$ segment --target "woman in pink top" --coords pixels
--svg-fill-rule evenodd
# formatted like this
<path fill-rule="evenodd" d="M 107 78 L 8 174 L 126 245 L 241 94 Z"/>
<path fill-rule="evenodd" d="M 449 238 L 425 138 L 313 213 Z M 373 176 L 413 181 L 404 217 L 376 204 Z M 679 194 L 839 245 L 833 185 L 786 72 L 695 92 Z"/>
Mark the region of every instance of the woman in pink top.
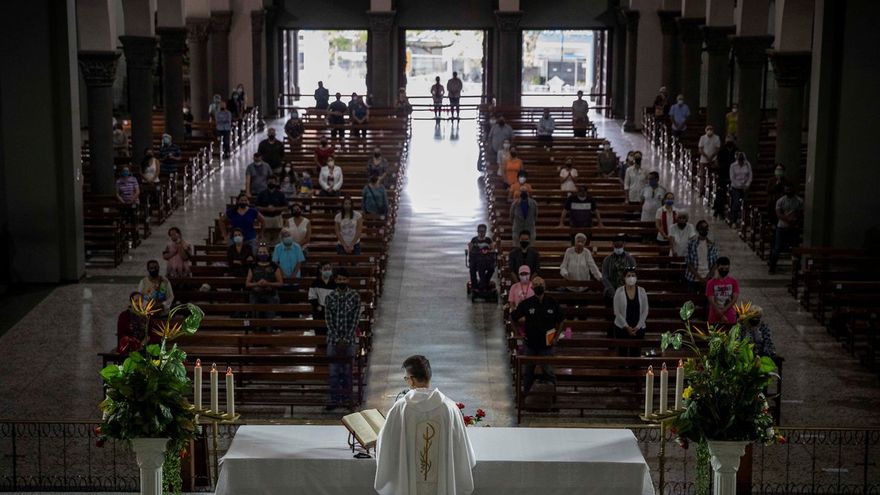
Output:
<path fill-rule="evenodd" d="M 512 284 L 509 290 L 508 300 L 509 304 L 509 312 L 515 310 L 519 303 L 535 295 L 532 286 L 530 269 L 528 265 L 521 265 L 518 271 L 519 282 Z M 519 338 L 517 348 L 517 353 L 522 355 L 523 351 L 522 339 L 525 337 L 525 326 L 521 323 L 513 322 Z"/>
<path fill-rule="evenodd" d="M 172 277 L 189 277 L 191 268 L 191 258 L 193 255 L 193 247 L 183 239 L 181 231 L 176 227 L 171 227 L 168 231 L 169 241 L 163 253 L 163 257 L 167 263 L 167 276 Z"/>

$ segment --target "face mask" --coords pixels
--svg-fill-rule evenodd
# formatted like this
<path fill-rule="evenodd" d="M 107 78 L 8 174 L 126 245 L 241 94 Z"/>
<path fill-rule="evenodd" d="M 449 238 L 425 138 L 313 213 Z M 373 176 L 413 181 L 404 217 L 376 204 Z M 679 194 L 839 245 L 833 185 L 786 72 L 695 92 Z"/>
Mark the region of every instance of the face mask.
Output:
<path fill-rule="evenodd" d="M 533 289 L 535 295 L 540 296 L 544 294 L 545 292 L 545 288 L 546 287 L 538 285 L 540 286 L 534 286 Z"/>
<path fill-rule="evenodd" d="M 526 182 L 526 178 L 524 177 L 519 177 L 518 180 L 519 184 L 524 184 Z"/>
<path fill-rule="evenodd" d="M 341 283 L 337 283 L 337 289 L 343 291 L 347 290 L 349 286 L 349 283 L 347 282 L 343 282 Z"/>
<path fill-rule="evenodd" d="M 778 172 L 774 172 L 774 176 L 778 178 L 784 176 L 784 172 L 780 172 L 782 171 Z"/>
<path fill-rule="evenodd" d="M 528 196 L 527 192 L 523 191 L 520 196 L 521 200 L 526 201 L 528 200 Z"/>
<path fill-rule="evenodd" d="M 640 165 L 642 160 L 642 158 L 640 157 L 636 157 L 635 159 L 634 157 L 634 162 L 636 165 Z"/>
<path fill-rule="evenodd" d="M 283 244 L 288 247 L 292 246 L 293 245 L 293 241 L 292 237 L 286 237 L 282 239 Z"/>
<path fill-rule="evenodd" d="M 681 229 L 685 229 L 687 225 L 687 222 L 677 222 L 677 226 Z"/>
<path fill-rule="evenodd" d="M 520 275 L 520 281 L 523 283 L 528 283 L 530 280 L 530 276 L 528 275 Z"/>
<path fill-rule="evenodd" d="M 272 183 L 271 182 L 268 186 L 269 189 L 272 190 L 276 189 L 278 188 L 278 184 Z"/>
<path fill-rule="evenodd" d="M 291 167 L 289 166 L 285 166 L 284 169 L 285 172 L 289 172 L 291 171 Z"/>
<path fill-rule="evenodd" d="M 704 228 L 702 229 L 698 229 L 698 232 L 701 236 L 706 237 L 708 234 L 708 229 Z"/>
<path fill-rule="evenodd" d="M 301 210 L 297 209 L 294 209 L 293 212 L 293 216 L 296 217 L 300 217 L 302 214 Z"/>
<path fill-rule="evenodd" d="M 677 100 L 677 103 L 680 105 L 684 103 L 684 100 Z"/>
<path fill-rule="evenodd" d="M 753 326 L 758 326 L 760 323 L 760 319 L 758 318 L 753 318 L 749 320 L 749 324 Z"/>
<path fill-rule="evenodd" d="M 257 256 L 257 260 L 261 262 L 265 262 L 269 261 L 269 255 L 267 254 L 258 254 Z"/>
<path fill-rule="evenodd" d="M 786 197 L 787 197 L 791 198 L 795 196 L 795 193 L 792 191 L 790 191 L 785 193 Z"/>
<path fill-rule="evenodd" d="M 379 153 L 374 153 L 374 155 L 373 156 L 377 158 L 378 158 L 382 155 Z"/>
<path fill-rule="evenodd" d="M 649 181 L 649 185 L 653 187 L 656 187 L 659 183 L 660 182 L 656 179 L 650 179 Z"/>
<path fill-rule="evenodd" d="M 130 171 L 126 170 L 125 170 L 121 172 L 122 177 L 129 177 L 131 175 Z"/>
<path fill-rule="evenodd" d="M 711 131 L 706 131 L 706 135 L 710 137 L 712 137 L 714 133 L 710 130 Z"/>
<path fill-rule="evenodd" d="M 578 199 L 583 200 L 581 201 L 586 200 L 587 196 L 588 195 L 584 192 L 579 192 L 577 195 Z"/>
<path fill-rule="evenodd" d="M 674 201 L 672 200 L 667 200 L 663 203 L 667 206 L 672 206 L 674 203 Z"/>
<path fill-rule="evenodd" d="M 622 247 L 615 247 L 613 250 L 614 254 L 617 255 L 623 255 L 624 253 L 624 248 Z"/>
<path fill-rule="evenodd" d="M 239 203 L 238 206 L 239 209 L 244 209 L 248 208 L 248 203 Z"/>
<path fill-rule="evenodd" d="M 243 243 L 243 236 L 234 236 L 233 238 L 233 242 L 236 244 L 240 244 L 239 245 Z"/>
<path fill-rule="evenodd" d="M 508 149 L 510 148 L 510 144 L 509 143 L 505 143 L 503 146 L 504 149 Z"/>
<path fill-rule="evenodd" d="M 322 271 L 322 276 L 325 280 L 329 280 L 332 276 L 333 273 L 332 270 L 326 270 Z"/>
<path fill-rule="evenodd" d="M 165 138 L 163 138 L 162 141 L 163 145 L 170 145 L 171 143 L 171 139 Z"/>
<path fill-rule="evenodd" d="M 627 286 L 635 286 L 637 281 L 637 277 L 635 276 L 628 276 L 625 278 L 625 282 Z"/>
<path fill-rule="evenodd" d="M 529 247 L 530 243 L 531 242 L 526 240 L 524 241 L 520 241 L 520 245 L 522 249 L 525 249 Z"/>
<path fill-rule="evenodd" d="M 153 278 L 158 277 L 159 273 L 159 269 L 157 268 L 153 269 L 148 269 L 148 272 L 151 278 L 152 276 Z"/>
<path fill-rule="evenodd" d="M 719 275 L 723 278 L 727 276 L 729 274 L 729 270 L 727 269 L 719 269 L 718 271 Z"/>

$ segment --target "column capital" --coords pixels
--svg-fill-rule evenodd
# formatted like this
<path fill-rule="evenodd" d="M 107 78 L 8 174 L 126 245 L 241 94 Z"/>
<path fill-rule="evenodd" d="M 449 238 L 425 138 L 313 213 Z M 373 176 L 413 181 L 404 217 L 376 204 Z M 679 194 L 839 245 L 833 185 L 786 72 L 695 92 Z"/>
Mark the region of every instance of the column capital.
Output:
<path fill-rule="evenodd" d="M 811 52 L 807 51 L 784 51 L 766 50 L 772 64 L 776 81 L 779 87 L 795 87 L 804 86 L 810 76 L 811 60 Z"/>
<path fill-rule="evenodd" d="M 730 50 L 730 36 L 735 33 L 736 26 L 702 26 L 703 38 L 706 45 L 706 51 L 710 54 L 718 54 L 722 55 L 727 54 Z"/>
<path fill-rule="evenodd" d="M 261 9 L 257 10 L 251 10 L 251 26 L 253 35 L 256 36 L 261 35 L 264 29 L 265 24 L 266 14 L 264 10 Z"/>
<path fill-rule="evenodd" d="M 187 29 L 183 27 L 159 27 L 156 30 L 160 38 L 160 49 L 163 54 L 182 54 L 186 51 Z"/>
<path fill-rule="evenodd" d="M 232 15 L 232 11 L 212 11 L 210 17 L 210 32 L 229 34 L 231 25 Z"/>
<path fill-rule="evenodd" d="M 522 17 L 522 11 L 505 11 L 495 10 L 496 25 L 501 32 L 509 32 L 518 31 Z"/>
<path fill-rule="evenodd" d="M 115 79 L 118 58 L 120 54 L 115 51 L 79 51 L 78 56 L 78 62 L 87 86 L 91 87 L 112 86 Z"/>
<path fill-rule="evenodd" d="M 632 32 L 637 30 L 640 16 L 640 12 L 638 10 L 628 9 L 621 9 L 624 17 L 626 27 L 627 31 Z"/>
<path fill-rule="evenodd" d="M 658 10 L 657 13 L 660 19 L 661 27 L 661 31 L 663 35 L 676 35 L 678 32 L 678 27 L 675 19 L 681 16 L 681 10 Z"/>
<path fill-rule="evenodd" d="M 773 36 L 767 35 L 763 36 L 731 36 L 730 39 L 734 54 L 738 64 L 742 66 L 763 66 L 767 58 L 767 51 L 770 47 L 773 41 Z"/>
<path fill-rule="evenodd" d="M 203 43 L 207 41 L 210 27 L 210 18 L 189 18 L 186 23 L 187 35 L 187 41 L 191 43 Z"/>
<path fill-rule="evenodd" d="M 157 41 L 155 37 L 143 36 L 120 36 L 119 38 L 123 45 L 123 52 L 125 56 L 126 66 L 135 69 L 151 69 L 154 67 Z"/>
<path fill-rule="evenodd" d="M 396 18 L 396 11 L 371 11 L 367 11 L 371 32 L 382 33 L 389 33 L 391 30 Z"/>
<path fill-rule="evenodd" d="M 701 27 L 706 21 L 702 18 L 690 18 L 680 17 L 676 19 L 678 27 L 678 31 L 684 43 L 695 43 L 703 41 L 703 37 Z"/>

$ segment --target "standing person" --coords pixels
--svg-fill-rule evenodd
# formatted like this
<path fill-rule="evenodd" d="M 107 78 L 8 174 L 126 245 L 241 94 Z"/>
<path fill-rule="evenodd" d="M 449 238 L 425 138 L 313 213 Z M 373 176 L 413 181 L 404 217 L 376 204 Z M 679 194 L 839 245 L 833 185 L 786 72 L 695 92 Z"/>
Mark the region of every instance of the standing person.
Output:
<path fill-rule="evenodd" d="M 351 197 L 344 197 L 342 204 L 342 208 L 340 212 L 336 214 L 334 221 L 337 240 L 336 252 L 340 255 L 346 254 L 353 255 L 359 255 L 361 251 L 360 241 L 363 228 L 363 218 L 361 214 L 354 210 Z"/>
<path fill-rule="evenodd" d="M 528 182 L 528 174 L 523 169 L 518 173 L 517 182 L 514 182 L 509 191 L 509 199 L 512 200 L 519 196 L 520 192 L 526 191 L 531 195 L 533 191 L 532 187 Z"/>
<path fill-rule="evenodd" d="M 408 118 L 412 114 L 413 108 L 408 98 L 405 88 L 399 88 L 398 93 L 396 104 L 396 114 L 398 118 Z"/>
<path fill-rule="evenodd" d="M 736 159 L 736 154 L 738 150 L 734 137 L 729 135 L 725 138 L 725 142 L 717 156 L 718 171 L 715 198 L 713 205 L 713 215 L 716 219 L 724 217 L 727 204 L 727 197 L 730 180 L 730 166 Z"/>
<path fill-rule="evenodd" d="M 452 78 L 447 81 L 446 88 L 449 100 L 450 108 L 450 115 L 449 120 L 457 119 L 460 120 L 460 100 L 463 87 L 462 80 L 458 78 L 458 73 L 454 71 L 452 74 Z"/>
<path fill-rule="evenodd" d="M 184 135 L 186 139 L 192 138 L 194 117 L 189 107 L 183 107 Z"/>
<path fill-rule="evenodd" d="M 278 178 L 274 176 L 270 176 L 268 180 L 267 188 L 257 196 L 256 205 L 264 220 L 262 236 L 264 242 L 270 245 L 275 245 L 278 241 L 278 237 L 284 223 L 283 214 L 287 207 L 287 200 L 284 194 L 280 189 Z"/>
<path fill-rule="evenodd" d="M 373 153 L 367 162 L 366 171 L 368 177 L 375 175 L 379 176 L 379 181 L 387 190 L 393 182 L 393 175 L 389 170 L 389 165 L 387 159 L 382 155 L 381 148 L 376 147 Z"/>
<path fill-rule="evenodd" d="M 245 185 L 244 189 L 246 194 L 250 197 L 255 198 L 268 188 L 269 178 L 273 175 L 271 167 L 263 160 L 260 152 L 256 152 L 253 156 L 254 161 L 247 166 L 245 174 Z"/>
<path fill-rule="evenodd" d="M 250 243 L 244 243 L 244 235 L 242 229 L 235 227 L 232 231 L 231 242 L 227 249 L 227 262 L 228 270 L 227 275 L 235 277 L 245 277 L 249 266 L 254 262 L 255 253 Z"/>
<path fill-rule="evenodd" d="M 555 129 L 555 119 L 551 116 L 549 108 L 545 108 L 543 114 L 536 127 L 536 132 L 539 142 L 546 148 L 552 147 L 553 137 L 553 133 Z"/>
<path fill-rule="evenodd" d="M 771 224 L 775 224 L 777 220 L 776 211 L 776 204 L 779 199 L 785 195 L 785 188 L 789 183 L 785 176 L 785 170 L 783 165 L 779 163 L 774 170 L 774 176 L 768 179 L 766 190 L 767 197 L 767 201 L 765 213 Z"/>
<path fill-rule="evenodd" d="M 179 146 L 173 142 L 171 134 L 163 134 L 161 145 L 159 151 L 159 158 L 161 165 L 161 172 L 166 175 L 177 173 L 178 166 L 182 161 L 182 155 Z"/>
<path fill-rule="evenodd" d="M 732 325 L 736 323 L 736 314 L 734 306 L 739 298 L 739 288 L 738 281 L 729 275 L 730 267 L 730 260 L 726 257 L 719 257 L 717 261 L 717 276 L 712 278 L 707 281 L 705 294 L 707 299 L 709 309 L 708 316 L 708 323 L 719 323 Z"/>
<path fill-rule="evenodd" d="M 653 114 L 656 132 L 654 137 L 655 143 L 659 143 L 661 127 L 667 124 L 670 106 L 669 101 L 667 88 L 664 86 L 660 88 L 653 102 Z"/>
<path fill-rule="evenodd" d="M 130 209 L 136 208 L 139 203 L 140 193 L 139 181 L 132 175 L 128 167 L 123 167 L 119 177 L 115 184 L 116 198 L 121 204 Z"/>
<path fill-rule="evenodd" d="M 308 300 L 312 308 L 312 318 L 317 321 L 325 321 L 325 310 L 326 298 L 336 287 L 332 265 L 328 262 L 322 262 L 316 277 L 309 287 L 308 294 Z"/>
<path fill-rule="evenodd" d="M 252 251 L 256 252 L 257 248 L 257 236 L 255 224 L 264 225 L 265 220 L 261 213 L 256 209 L 250 207 L 250 202 L 248 194 L 242 193 L 237 198 L 236 206 L 228 209 L 225 214 L 225 218 L 220 223 L 220 230 L 226 244 L 231 245 L 234 241 L 229 235 L 230 230 L 235 228 L 240 229 L 244 237 L 243 242 L 247 243 L 251 245 Z"/>
<path fill-rule="evenodd" d="M 511 272 L 514 280 L 518 280 L 518 275 L 522 270 L 522 266 L 529 267 L 529 274 L 538 274 L 540 269 L 540 254 L 537 249 L 531 246 L 531 234 L 528 230 L 519 231 L 518 242 L 518 247 L 514 246 L 508 254 L 508 268 Z"/>
<path fill-rule="evenodd" d="M 649 314 L 649 304 L 646 291 L 643 287 L 637 285 L 636 271 L 634 267 L 627 267 L 624 273 L 624 285 L 616 290 L 613 300 L 613 307 L 615 318 L 612 336 L 617 339 L 644 339 L 646 331 L 646 321 Z M 619 349 L 619 356 L 640 357 L 641 349 L 636 347 L 622 346 Z"/>
<path fill-rule="evenodd" d="M 503 116 L 498 115 L 494 124 L 491 125 L 487 139 L 490 148 L 488 156 L 491 160 L 496 158 L 496 163 L 500 168 L 504 162 L 497 161 L 498 153 L 503 149 L 503 145 L 506 140 L 509 144 L 512 142 L 514 134 L 511 126 L 507 124 Z M 503 175 L 503 171 L 499 170 L 499 175 Z"/>
<path fill-rule="evenodd" d="M 566 215 L 569 217 L 569 228 L 592 228 L 594 215 L 598 224 L 601 225 L 601 219 L 597 207 L 597 203 L 594 197 L 590 195 L 585 185 L 579 185 L 576 194 L 570 195 L 566 200 L 560 218 L 559 226 L 563 228 Z"/>
<path fill-rule="evenodd" d="M 320 110 L 328 110 L 330 94 L 328 89 L 324 87 L 323 81 L 318 81 L 318 86 L 314 93 L 315 105 L 315 109 Z"/>
<path fill-rule="evenodd" d="M 636 260 L 625 249 L 626 234 L 618 234 L 615 238 L 612 245 L 613 249 L 612 253 L 604 258 L 602 266 L 602 278 L 605 289 L 605 295 L 608 300 L 612 299 L 618 288 L 624 284 L 624 275 L 627 269 L 636 267 Z"/>
<path fill-rule="evenodd" d="M 152 147 L 145 148 L 144 158 L 141 161 L 140 165 L 141 179 L 145 184 L 152 184 L 160 182 L 160 164 Z"/>
<path fill-rule="evenodd" d="M 659 209 L 666 194 L 666 190 L 663 186 L 659 185 L 659 173 L 655 171 L 651 171 L 648 176 L 648 187 L 645 187 L 642 192 L 642 202 L 641 221 L 645 222 L 649 222 L 654 220 Z"/>
<path fill-rule="evenodd" d="M 474 451 L 469 441 L 463 417 L 456 404 L 436 388 L 431 388 L 432 371 L 428 359 L 420 355 L 414 355 L 404 360 L 405 380 L 410 390 L 393 405 L 379 434 L 376 445 L 376 474 L 373 487 L 379 495 L 424 494 L 430 493 L 454 495 L 468 495 L 475 490 L 472 471 L 476 463 Z M 424 438 L 433 438 L 427 444 Z"/>
<path fill-rule="evenodd" d="M 708 222 L 704 220 L 700 220 L 696 225 L 697 236 L 690 240 L 687 248 L 685 277 L 688 283 L 690 293 L 702 293 L 705 284 L 710 275 L 714 272 L 718 258 L 718 254 L 717 247 L 714 241 L 708 238 L 709 230 Z"/>
<path fill-rule="evenodd" d="M 519 233 L 525 230 L 530 232 L 532 240 L 536 239 L 535 227 L 538 213 L 538 207 L 536 201 L 532 199 L 527 191 L 521 191 L 520 197 L 511 203 L 509 214 L 509 219 L 512 226 L 512 236 L 514 243 L 517 239 Z"/>
<path fill-rule="evenodd" d="M 678 212 L 674 207 L 674 194 L 668 191 L 663 198 L 662 206 L 656 210 L 655 219 L 655 226 L 657 230 L 657 238 L 658 244 L 665 244 L 670 242 L 670 233 L 673 226 L 677 220 Z"/>
<path fill-rule="evenodd" d="M 384 187 L 380 184 L 378 175 L 371 175 L 368 183 L 362 190 L 362 206 L 364 213 L 368 215 L 381 216 L 387 215 L 389 205 L 386 191 Z"/>
<path fill-rule="evenodd" d="M 221 142 L 221 147 L 223 155 L 223 158 L 228 158 L 231 153 L 231 145 L 230 140 L 232 127 L 233 117 L 232 113 L 227 108 L 226 103 L 221 101 L 219 106 L 219 110 L 215 113 L 215 130 Z"/>
<path fill-rule="evenodd" d="M 509 149 L 510 158 L 504 163 L 506 184 L 511 187 L 516 182 L 520 172 L 524 170 L 524 165 L 522 160 L 518 156 L 517 148 L 513 147 Z"/>
<path fill-rule="evenodd" d="M 222 96 L 216 93 L 213 97 L 212 101 L 209 105 L 208 114 L 209 112 L 209 122 L 216 122 L 216 114 L 221 108 Z"/>
<path fill-rule="evenodd" d="M 671 118 L 672 130 L 672 135 L 680 140 L 687 128 L 687 121 L 690 115 L 690 110 L 688 105 L 684 101 L 684 95 L 678 94 L 676 104 L 672 105 L 669 112 Z"/>
<path fill-rule="evenodd" d="M 699 154 L 700 152 L 699 162 L 706 166 L 710 166 L 714 163 L 721 148 L 720 138 L 714 133 L 714 127 L 711 125 L 707 125 L 705 129 L 705 134 L 700 137 L 698 144 Z"/>
<path fill-rule="evenodd" d="M 320 174 L 321 169 L 327 164 L 328 160 L 335 156 L 335 148 L 331 145 L 326 137 L 322 137 L 319 142 L 319 144 L 315 149 L 313 154 L 315 166 L 315 173 Z"/>
<path fill-rule="evenodd" d="M 577 93 L 577 99 L 571 104 L 573 133 L 575 137 L 586 137 L 587 129 L 589 121 L 588 116 L 589 108 L 589 104 L 583 97 L 583 91 L 579 90 Z"/>
<path fill-rule="evenodd" d="M 161 305 L 163 312 L 167 312 L 171 307 L 174 300 L 174 295 L 172 286 L 169 280 L 160 274 L 159 262 L 155 260 L 149 260 L 146 264 L 148 275 L 141 279 L 138 285 L 137 292 L 143 295 L 143 300 L 145 303 L 152 300 Z"/>
<path fill-rule="evenodd" d="M 349 118 L 352 128 L 352 136 L 366 138 L 366 126 L 369 119 L 369 108 L 363 99 L 363 97 L 358 96 L 357 93 L 352 93 L 351 100 L 348 106 L 349 114 Z"/>
<path fill-rule="evenodd" d="M 588 281 L 592 279 L 602 281 L 602 275 L 590 251 L 587 247 L 587 236 L 582 233 L 575 234 L 575 242 L 573 246 L 566 249 L 562 263 L 560 266 L 560 273 L 564 279 L 572 281 Z M 582 291 L 586 289 L 585 287 L 569 287 L 568 290 L 575 291 Z"/>
<path fill-rule="evenodd" d="M 604 140 L 602 150 L 598 156 L 598 175 L 601 177 L 614 177 L 618 175 L 618 169 L 619 167 L 618 158 L 612 150 L 609 142 Z"/>
<path fill-rule="evenodd" d="M 738 103 L 732 103 L 730 111 L 726 114 L 725 118 L 726 126 L 726 135 L 736 137 L 738 133 Z"/>
<path fill-rule="evenodd" d="M 191 259 L 194 254 L 194 250 L 192 246 L 183 239 L 181 230 L 176 227 L 171 227 L 168 231 L 169 240 L 163 252 L 163 257 L 166 261 L 166 275 L 169 277 L 188 277 L 191 273 Z"/>
<path fill-rule="evenodd" d="M 681 257 L 686 257 L 689 241 L 697 236 L 695 225 L 689 222 L 689 214 L 685 211 L 679 211 L 675 218 L 675 224 L 668 229 L 668 237 L 670 244 L 670 256 Z"/>
<path fill-rule="evenodd" d="M 361 311 L 361 298 L 357 291 L 350 288 L 348 271 L 344 268 L 340 268 L 336 271 L 335 278 L 336 289 L 327 295 L 325 301 L 325 317 L 327 329 L 327 357 L 349 358 L 349 362 L 330 364 L 330 401 L 325 410 L 331 411 L 336 408 L 350 405 L 352 398 L 352 368 L 350 359 L 355 357 L 358 344 L 358 339 L 356 331 Z"/>
<path fill-rule="evenodd" d="M 344 139 L 345 131 L 344 127 L 345 123 L 345 116 L 348 112 L 348 107 L 345 103 L 341 101 L 341 93 L 337 92 L 335 95 L 335 101 L 329 105 L 326 120 L 327 125 L 331 128 L 331 139 L 335 139 L 338 136 L 340 140 Z"/>
<path fill-rule="evenodd" d="M 311 238 L 311 223 L 309 219 L 303 215 L 302 205 L 299 203 L 293 203 L 291 210 L 291 216 L 288 220 L 287 227 L 286 227 L 293 237 L 295 242 L 300 245 L 304 253 L 308 253 L 308 248 Z"/>
<path fill-rule="evenodd" d="M 573 162 L 571 157 L 567 157 L 562 168 L 559 173 L 560 183 L 560 187 L 561 191 L 568 193 L 574 192 L 578 190 L 576 182 L 578 175 L 577 169 L 573 168 Z"/>
<path fill-rule="evenodd" d="M 261 155 L 262 159 L 271 167 L 273 173 L 279 174 L 283 163 L 284 151 L 284 145 L 282 141 L 276 139 L 276 130 L 270 127 L 267 132 L 267 138 L 263 140 L 259 143 L 257 152 Z"/>
<path fill-rule="evenodd" d="M 792 246 L 796 245 L 800 234 L 799 228 L 803 211 L 804 203 L 802 199 L 796 195 L 792 184 L 786 184 L 784 188 L 784 196 L 778 199 L 775 206 L 777 222 L 774 235 L 774 245 L 769 258 L 769 273 L 773 275 L 776 271 L 777 264 L 780 254 L 784 250 L 789 250 Z"/>
<path fill-rule="evenodd" d="M 498 177 L 506 178 L 506 164 L 508 160 L 510 160 L 511 156 L 510 154 L 511 144 L 509 140 L 505 140 L 502 144 L 500 150 L 495 154 L 496 158 L 495 164 L 496 162 L 498 164 L 497 173 Z"/>
<path fill-rule="evenodd" d="M 494 253 L 495 246 L 492 238 L 487 236 L 487 226 L 484 224 L 479 224 L 477 230 L 477 235 L 470 240 L 467 247 L 469 272 L 471 285 L 474 289 L 487 290 L 495 268 Z"/>
<path fill-rule="evenodd" d="M 298 112 L 294 109 L 289 118 L 285 124 L 284 129 L 288 141 L 291 145 L 291 150 L 294 152 L 299 152 L 302 148 L 302 142 L 305 129 L 303 122 L 299 117 Z"/>
<path fill-rule="evenodd" d="M 293 237 L 288 229 L 281 229 L 281 242 L 274 246 L 272 254 L 272 261 L 278 265 L 282 272 L 283 278 L 289 283 L 298 283 L 301 278 L 301 268 L 306 259 L 301 247 L 295 242 Z"/>
<path fill-rule="evenodd" d="M 321 188 L 320 194 L 324 196 L 339 196 L 343 183 L 343 174 L 341 168 L 335 165 L 335 161 L 333 158 L 329 158 L 321 169 L 319 177 L 319 184 Z"/>
<path fill-rule="evenodd" d="M 730 166 L 730 193 L 731 197 L 730 214 L 730 220 L 732 224 L 737 225 L 741 219 L 743 205 L 746 199 L 747 193 L 753 179 L 751 163 L 746 159 L 744 152 L 738 152 L 736 156 L 736 161 Z"/>
<path fill-rule="evenodd" d="M 515 310 L 520 303 L 525 300 L 534 295 L 531 280 L 532 271 L 528 265 L 521 265 L 515 272 L 515 278 L 508 292 L 508 304 L 510 312 Z M 520 331 L 520 336 L 524 336 L 524 328 L 521 324 L 517 323 Z"/>
<path fill-rule="evenodd" d="M 277 289 L 283 286 L 283 274 L 278 265 L 271 260 L 268 247 L 262 243 L 258 248 L 256 254 L 256 262 L 249 268 L 244 286 L 250 291 L 249 298 L 249 304 L 271 304 L 276 305 L 281 304 Z M 257 318 L 266 319 L 275 319 L 275 311 L 257 311 Z M 272 332 L 272 328 L 264 328 L 263 330 Z"/>
<path fill-rule="evenodd" d="M 112 140 L 114 152 L 114 156 L 118 158 L 124 158 L 129 156 L 128 149 L 128 138 L 121 123 L 118 123 L 113 126 Z"/>
<path fill-rule="evenodd" d="M 624 179 L 624 190 L 626 194 L 626 202 L 633 203 L 641 202 L 643 198 L 643 191 L 647 178 L 647 172 L 641 166 L 642 159 L 640 154 L 634 153 L 632 165 L 626 168 Z"/>
<path fill-rule="evenodd" d="M 440 77 L 438 75 L 435 79 L 435 84 L 431 86 L 430 91 L 433 103 L 433 109 L 436 122 L 439 123 L 442 115 L 442 103 L 445 92 L 445 88 L 441 83 Z"/>
<path fill-rule="evenodd" d="M 565 319 L 562 309 L 554 299 L 546 295 L 546 283 L 541 277 L 537 276 L 532 279 L 532 288 L 534 295 L 523 301 L 510 314 L 511 319 L 525 324 L 525 343 L 524 352 L 526 356 L 553 356 L 553 348 L 561 334 L 561 326 Z M 535 365 L 525 365 L 523 385 L 525 395 L 529 393 L 534 383 Z M 556 377 L 552 366 L 545 363 L 542 367 L 545 380 L 556 386 Z"/>
<path fill-rule="evenodd" d="M 239 83 L 230 96 L 231 108 L 230 108 L 236 120 L 240 120 L 243 116 L 246 110 L 246 96 L 243 84 Z"/>

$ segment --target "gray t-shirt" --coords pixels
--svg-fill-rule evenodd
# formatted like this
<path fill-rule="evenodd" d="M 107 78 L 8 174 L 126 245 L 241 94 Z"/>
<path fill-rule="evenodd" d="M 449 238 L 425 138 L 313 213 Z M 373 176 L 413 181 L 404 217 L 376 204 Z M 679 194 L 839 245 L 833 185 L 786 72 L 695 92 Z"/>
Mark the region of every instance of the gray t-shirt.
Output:
<path fill-rule="evenodd" d="M 268 179 L 272 173 L 271 167 L 266 163 L 261 161 L 249 164 L 246 170 L 246 175 L 251 178 L 250 189 L 251 195 L 254 196 L 268 189 Z"/>
<path fill-rule="evenodd" d="M 779 199 L 778 199 L 775 206 L 776 210 L 781 210 L 785 215 L 790 215 L 799 211 L 803 210 L 804 203 L 802 199 L 796 196 L 788 197 L 790 196 L 783 196 Z M 777 226 L 781 228 L 788 228 L 793 226 L 779 217 Z"/>

